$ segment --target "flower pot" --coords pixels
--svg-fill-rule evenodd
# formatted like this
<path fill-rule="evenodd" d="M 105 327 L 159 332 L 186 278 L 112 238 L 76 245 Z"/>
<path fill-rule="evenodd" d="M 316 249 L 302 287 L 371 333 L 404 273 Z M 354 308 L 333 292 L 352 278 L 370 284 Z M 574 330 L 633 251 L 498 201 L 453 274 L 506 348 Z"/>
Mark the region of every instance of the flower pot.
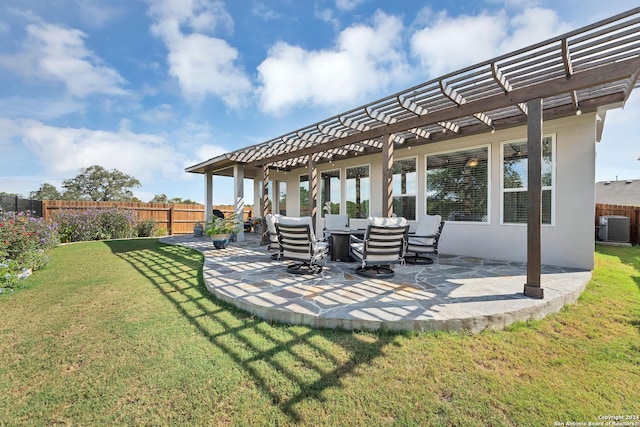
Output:
<path fill-rule="evenodd" d="M 226 248 L 229 242 L 230 234 L 231 233 L 226 233 L 224 234 L 217 234 L 211 235 L 211 237 L 214 247 L 218 249 L 222 249 Z"/>
<path fill-rule="evenodd" d="M 202 224 L 195 224 L 193 230 L 195 238 L 196 237 L 202 237 L 204 232 L 204 228 Z"/>

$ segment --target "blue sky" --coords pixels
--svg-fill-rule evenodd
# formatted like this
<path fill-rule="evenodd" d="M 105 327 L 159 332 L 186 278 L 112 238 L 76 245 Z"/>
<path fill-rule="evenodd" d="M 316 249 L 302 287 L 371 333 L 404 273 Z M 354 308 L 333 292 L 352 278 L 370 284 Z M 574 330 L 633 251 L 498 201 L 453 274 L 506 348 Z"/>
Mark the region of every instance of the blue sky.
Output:
<path fill-rule="evenodd" d="M 443 74 L 534 43 L 635 7 L 637 1 L 555 0 L 382 1 L 368 0 L 145 0 L 2 0 L 0 7 L 0 191 L 25 195 L 47 181 L 61 189 L 62 180 L 76 175 L 81 168 L 96 164 L 130 173 L 143 183 L 133 194 L 145 201 L 160 193 L 203 202 L 203 176 L 184 173 L 184 168 L 225 152 L 255 144 Z M 608 112 L 602 144 L 597 146 L 596 180 L 640 178 L 640 94 L 634 93 L 624 109 Z M 232 202 L 229 181 L 214 182 L 214 203 Z M 247 191 L 249 204 L 254 193 Z"/>

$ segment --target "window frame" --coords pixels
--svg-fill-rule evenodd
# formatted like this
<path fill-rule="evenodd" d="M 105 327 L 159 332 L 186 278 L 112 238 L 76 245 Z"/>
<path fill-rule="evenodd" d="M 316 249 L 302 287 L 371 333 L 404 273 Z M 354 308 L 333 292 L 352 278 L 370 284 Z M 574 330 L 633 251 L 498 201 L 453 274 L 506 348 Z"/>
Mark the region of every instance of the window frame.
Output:
<path fill-rule="evenodd" d="M 307 208 L 308 211 L 303 216 L 302 209 L 302 199 L 300 196 L 301 185 L 303 181 L 301 180 L 304 176 L 306 179 L 307 186 L 306 188 L 308 192 L 309 190 L 309 175 L 307 174 L 300 174 L 298 177 L 298 213 L 299 217 L 310 216 L 311 214 L 311 198 L 310 200 L 311 195 L 309 193 L 309 205 Z"/>
<path fill-rule="evenodd" d="M 504 222 L 505 214 L 504 197 L 505 193 L 516 192 L 526 193 L 528 190 L 528 181 L 526 187 L 510 188 L 505 189 L 504 182 L 504 146 L 510 144 L 527 142 L 526 136 L 523 138 L 513 139 L 500 142 L 500 225 L 511 226 L 527 226 L 527 221 L 523 222 Z M 548 134 L 543 134 L 542 139 L 551 138 L 551 186 L 541 185 L 541 191 L 551 191 L 551 204 L 550 223 L 541 222 L 541 227 L 555 227 L 556 223 L 556 209 L 557 155 L 557 133 L 550 133 Z M 541 149 L 541 157 L 545 151 Z"/>
<path fill-rule="evenodd" d="M 363 217 L 348 217 L 351 219 L 365 219 L 371 215 L 372 193 L 372 170 L 371 163 L 366 163 L 352 166 L 344 166 L 344 193 L 343 197 L 344 201 L 344 209 L 346 214 L 349 215 L 347 204 L 349 200 L 347 199 L 348 195 L 347 187 L 348 185 L 348 175 L 347 170 L 352 169 L 364 167 L 368 168 L 369 189 L 368 199 L 369 205 L 367 214 Z"/>
<path fill-rule="evenodd" d="M 415 160 L 415 189 L 414 193 L 407 193 L 395 194 L 395 192 L 392 192 L 392 203 L 396 197 L 414 197 L 415 213 L 414 211 L 415 216 L 413 219 L 407 218 L 407 220 L 414 221 L 418 220 L 419 215 L 420 216 L 418 204 L 419 182 L 419 177 L 418 168 L 419 166 L 418 155 L 413 155 L 415 156 L 410 156 L 398 158 L 394 158 L 394 164 L 399 161 L 408 160 Z M 393 170 L 392 171 L 392 177 L 393 175 Z M 393 169 L 393 164 L 391 168 Z"/>
<path fill-rule="evenodd" d="M 339 207 L 339 212 L 337 213 L 342 213 L 343 209 L 343 203 L 342 184 L 343 186 L 342 178 L 343 174 L 342 172 L 342 168 L 333 168 L 331 169 L 323 170 L 319 172 L 320 179 L 319 192 L 319 200 L 320 210 L 319 208 L 321 218 L 325 217 L 324 207 L 322 203 L 323 194 L 323 185 L 322 174 L 328 172 L 333 172 L 337 171 L 339 175 L 339 180 L 338 178 L 340 195 L 338 201 L 333 203 L 338 203 Z"/>
<path fill-rule="evenodd" d="M 442 220 L 448 223 L 477 225 L 486 226 L 491 225 L 492 196 L 492 142 L 482 144 L 446 150 L 443 150 L 425 154 L 424 157 L 424 177 L 423 182 L 424 188 L 423 192 L 424 196 L 423 207 L 425 214 L 428 214 L 428 196 L 427 192 L 428 188 L 428 157 L 432 156 L 469 151 L 487 148 L 487 180 L 486 185 L 487 209 L 485 214 L 487 221 L 453 221 L 443 217 Z"/>

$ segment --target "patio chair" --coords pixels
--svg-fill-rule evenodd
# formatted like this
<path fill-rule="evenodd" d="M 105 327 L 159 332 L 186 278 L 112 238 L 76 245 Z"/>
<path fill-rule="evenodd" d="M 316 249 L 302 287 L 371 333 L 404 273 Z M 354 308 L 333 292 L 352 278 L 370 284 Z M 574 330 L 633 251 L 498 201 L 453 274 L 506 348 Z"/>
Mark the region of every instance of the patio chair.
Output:
<path fill-rule="evenodd" d="M 317 263 L 327 257 L 329 250 L 329 246 L 326 241 L 316 241 L 311 223 L 311 218 L 307 217 L 310 220 L 306 223 L 299 221 L 296 223 L 290 223 L 287 221 L 282 221 L 275 224 L 279 241 L 282 259 L 289 259 L 299 261 L 287 266 L 287 272 L 294 274 L 316 274 L 321 272 L 323 267 Z"/>
<path fill-rule="evenodd" d="M 266 214 L 265 219 L 267 229 L 264 234 L 268 237 L 268 243 L 267 250 L 271 252 L 276 252 L 271 255 L 273 260 L 280 259 L 281 255 L 279 242 L 277 234 L 276 224 L 283 215 L 277 214 Z"/>
<path fill-rule="evenodd" d="M 425 254 L 438 256 L 438 244 L 444 225 L 440 215 L 425 215 L 418 221 L 418 226 L 415 232 L 409 234 L 407 249 L 407 254 L 413 253 L 415 255 L 405 257 L 406 262 L 413 264 L 430 264 L 434 262 L 433 258 L 425 256 Z"/>
<path fill-rule="evenodd" d="M 406 246 L 409 227 L 406 223 L 406 219 L 401 217 L 393 218 L 370 217 L 364 239 L 360 239 L 354 236 L 350 236 L 350 254 L 355 260 L 360 261 L 361 266 L 356 269 L 356 274 L 367 277 L 376 278 L 388 278 L 393 277 L 395 273 L 391 266 L 395 264 L 402 264 Z"/>

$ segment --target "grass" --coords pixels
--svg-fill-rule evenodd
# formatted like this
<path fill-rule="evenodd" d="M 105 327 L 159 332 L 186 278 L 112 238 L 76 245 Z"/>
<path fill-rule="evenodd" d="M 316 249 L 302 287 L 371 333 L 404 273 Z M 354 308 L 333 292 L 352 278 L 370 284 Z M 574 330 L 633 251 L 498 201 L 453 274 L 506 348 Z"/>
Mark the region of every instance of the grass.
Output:
<path fill-rule="evenodd" d="M 164 245 L 154 239 L 81 243 L 53 249 L 49 266 L 28 279 L 26 288 L 0 298 L 0 425 L 7 425 L 351 425 L 552 425 L 556 422 L 596 422 L 601 415 L 640 415 L 640 248 L 598 247 L 593 278 L 577 303 L 541 321 L 519 323 L 503 331 L 488 331 L 475 335 L 463 333 L 410 333 L 333 331 L 268 323 L 220 302 L 206 291 L 201 273 L 202 255 L 185 248 Z"/>

